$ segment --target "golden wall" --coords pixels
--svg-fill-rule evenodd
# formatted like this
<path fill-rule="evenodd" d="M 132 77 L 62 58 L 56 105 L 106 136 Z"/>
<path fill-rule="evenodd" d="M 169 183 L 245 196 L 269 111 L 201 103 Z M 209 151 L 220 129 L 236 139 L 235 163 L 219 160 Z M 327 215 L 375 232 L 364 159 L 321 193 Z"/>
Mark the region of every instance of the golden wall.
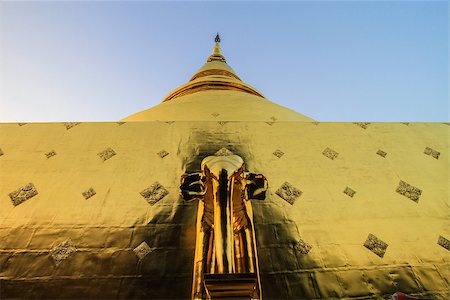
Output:
<path fill-rule="evenodd" d="M 418 297 L 450 298 L 450 270 L 449 123 L 350 123 L 272 122 L 148 122 L 0 124 L 0 298 L 189 298 L 191 292 L 197 203 L 184 203 L 179 194 L 180 176 L 186 172 L 199 171 L 201 159 L 225 147 L 243 158 L 249 171 L 263 174 L 270 184 L 266 200 L 252 200 L 263 298 L 356 298 L 360 299 L 387 298 L 398 290 Z"/>

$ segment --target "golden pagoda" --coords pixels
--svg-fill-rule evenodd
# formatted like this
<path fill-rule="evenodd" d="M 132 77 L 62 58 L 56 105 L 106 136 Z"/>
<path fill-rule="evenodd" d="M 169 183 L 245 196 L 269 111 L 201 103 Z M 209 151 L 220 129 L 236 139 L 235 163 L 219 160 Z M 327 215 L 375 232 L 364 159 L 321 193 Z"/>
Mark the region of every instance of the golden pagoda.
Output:
<path fill-rule="evenodd" d="M 407 299 L 405 294 L 419 298 L 450 299 L 450 262 L 449 123 L 326 123 L 317 121 L 269 101 L 258 90 L 243 82 L 227 63 L 220 49 L 220 37 L 216 36 L 214 49 L 204 66 L 185 84 L 171 91 L 159 105 L 126 117 L 118 122 L 0 123 L 0 298 L 79 299 L 93 298 L 172 299 Z"/>

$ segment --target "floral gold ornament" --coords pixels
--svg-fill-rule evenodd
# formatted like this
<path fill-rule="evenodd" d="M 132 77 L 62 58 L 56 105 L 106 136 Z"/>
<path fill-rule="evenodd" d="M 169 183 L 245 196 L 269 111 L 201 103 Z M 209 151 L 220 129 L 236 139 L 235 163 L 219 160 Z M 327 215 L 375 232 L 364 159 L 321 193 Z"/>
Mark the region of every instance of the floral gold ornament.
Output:
<path fill-rule="evenodd" d="M 383 258 L 385 254 L 388 244 L 383 241 L 374 235 L 373 234 L 369 234 L 364 244 L 364 248 L 365 247 L 381 258 Z"/>
<path fill-rule="evenodd" d="M 386 157 L 387 153 L 386 152 L 382 150 L 378 150 L 376 154 L 384 158 Z"/>
<path fill-rule="evenodd" d="M 304 241 L 303 240 L 299 240 L 299 241 L 294 243 L 293 248 L 300 253 L 304 255 L 308 254 L 309 252 L 312 248 L 312 246 Z"/>
<path fill-rule="evenodd" d="M 429 147 L 426 147 L 424 150 L 424 154 L 428 155 L 436 159 L 439 159 L 440 154 L 441 153 Z"/>
<path fill-rule="evenodd" d="M 291 184 L 287 182 L 284 182 L 281 186 L 276 192 L 277 195 L 286 201 L 290 204 L 293 205 L 297 198 L 301 196 L 302 192 Z"/>
<path fill-rule="evenodd" d="M 321 153 L 325 156 L 332 160 L 336 159 L 338 156 L 338 152 L 337 152 L 334 150 L 328 147 Z"/>
<path fill-rule="evenodd" d="M 50 158 L 56 155 L 56 153 L 53 149 L 52 151 L 50 151 L 46 153 L 45 154 L 46 158 Z"/>
<path fill-rule="evenodd" d="M 11 193 L 9 193 L 9 196 L 14 206 L 16 206 L 20 204 L 37 195 L 39 193 L 33 184 L 34 183 L 29 183 L 24 186 L 18 189 Z"/>
<path fill-rule="evenodd" d="M 281 158 L 284 154 L 284 152 L 278 149 L 274 151 L 273 154 L 274 155 L 279 158 Z"/>
<path fill-rule="evenodd" d="M 116 153 L 113 149 L 109 147 L 103 151 L 97 154 L 103 161 L 105 161 L 111 158 L 116 155 Z"/>
<path fill-rule="evenodd" d="M 63 123 L 67 130 L 68 130 L 80 124 L 80 122 L 67 122 Z"/>
<path fill-rule="evenodd" d="M 149 204 L 153 206 L 155 204 L 165 197 L 165 196 L 169 194 L 168 190 L 167 190 L 158 182 L 154 182 L 151 186 L 140 192 L 141 196 L 145 198 Z"/>
<path fill-rule="evenodd" d="M 369 122 L 354 122 L 354 124 L 364 129 L 367 129 L 369 124 L 372 124 Z"/>
<path fill-rule="evenodd" d="M 403 181 L 400 181 L 396 190 L 396 192 L 416 202 L 418 202 L 422 192 L 419 188 L 413 186 Z"/>
<path fill-rule="evenodd" d="M 53 259 L 56 265 L 60 264 L 74 254 L 77 250 L 70 239 L 68 239 L 53 248 L 50 252 Z"/>
<path fill-rule="evenodd" d="M 166 151 L 165 150 L 161 150 L 161 151 L 157 153 L 161 158 L 163 158 L 167 156 L 168 155 L 170 154 Z"/>
<path fill-rule="evenodd" d="M 82 193 L 83 196 L 86 200 L 90 198 L 96 194 L 95 190 L 93 188 L 89 188 L 89 189 Z"/>
<path fill-rule="evenodd" d="M 439 236 L 437 244 L 450 251 L 450 240 L 449 240 L 442 236 Z"/>
<path fill-rule="evenodd" d="M 344 191 L 344 193 L 350 197 L 353 197 L 354 196 L 356 192 L 352 189 L 348 187 L 346 187 Z"/>
<path fill-rule="evenodd" d="M 133 251 L 139 259 L 140 260 L 141 260 L 151 252 L 154 250 L 148 246 L 150 245 L 148 245 L 144 240 L 143 242 L 133 249 Z"/>

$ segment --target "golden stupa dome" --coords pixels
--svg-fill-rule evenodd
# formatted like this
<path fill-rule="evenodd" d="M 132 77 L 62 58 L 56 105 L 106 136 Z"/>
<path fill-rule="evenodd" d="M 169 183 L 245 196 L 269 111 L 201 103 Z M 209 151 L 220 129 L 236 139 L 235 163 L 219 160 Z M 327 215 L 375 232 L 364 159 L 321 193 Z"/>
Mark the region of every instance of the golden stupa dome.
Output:
<path fill-rule="evenodd" d="M 216 42 L 212 53 L 203 67 L 193 75 L 189 82 L 175 89 L 166 96 L 162 103 L 153 107 L 126 117 L 121 121 L 152 121 L 156 120 L 167 121 L 211 121 L 215 120 L 238 121 L 300 121 L 309 122 L 314 120 L 285 107 L 276 104 L 268 100 L 258 90 L 242 81 L 228 64 L 220 49 L 220 38 L 216 35 Z"/>

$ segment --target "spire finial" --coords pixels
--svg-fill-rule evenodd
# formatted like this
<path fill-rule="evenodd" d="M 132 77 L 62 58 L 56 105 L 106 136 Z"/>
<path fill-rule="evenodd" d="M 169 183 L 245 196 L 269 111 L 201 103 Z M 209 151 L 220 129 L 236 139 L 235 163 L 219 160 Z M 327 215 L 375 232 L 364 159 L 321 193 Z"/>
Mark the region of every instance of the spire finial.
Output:
<path fill-rule="evenodd" d="M 220 38 L 219 33 L 217 33 L 215 38 L 215 42 L 218 43 L 220 43 Z"/>

